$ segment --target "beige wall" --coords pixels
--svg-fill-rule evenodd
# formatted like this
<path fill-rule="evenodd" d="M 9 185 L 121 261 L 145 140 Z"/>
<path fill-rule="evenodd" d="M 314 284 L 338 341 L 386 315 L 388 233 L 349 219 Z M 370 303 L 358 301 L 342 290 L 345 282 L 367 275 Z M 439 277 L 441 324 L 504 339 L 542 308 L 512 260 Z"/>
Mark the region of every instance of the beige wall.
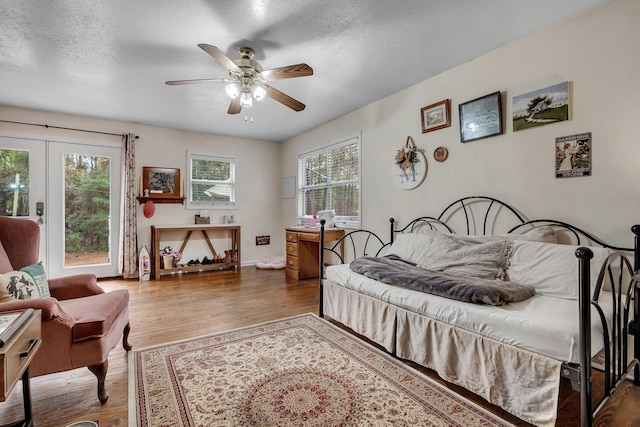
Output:
<path fill-rule="evenodd" d="M 462 196 L 475 195 L 494 196 L 511 204 L 531 219 L 545 217 L 568 221 L 616 244 L 632 246 L 631 224 L 640 223 L 640 138 L 634 125 L 638 122 L 640 92 L 640 57 L 638 53 L 640 2 L 633 0 L 615 0 L 581 16 L 513 43 L 449 71 L 369 105 L 289 140 L 282 147 L 282 177 L 295 175 L 297 155 L 347 135 L 362 131 L 362 218 L 364 227 L 376 230 L 386 237 L 388 217 L 397 217 L 401 225 L 417 215 L 436 214 L 450 202 Z M 571 81 L 573 93 L 573 118 L 569 121 L 516 132 L 511 131 L 511 97 L 563 81 Z M 458 104 L 498 90 L 502 92 L 506 123 L 504 135 L 460 144 Z M 584 132 L 593 132 L 592 177 L 556 179 L 554 173 L 555 138 Z M 429 168 L 425 183 L 411 191 L 401 190 L 391 180 L 394 153 L 409 135 L 426 150 Z M 425 134 L 421 133 L 420 108 L 447 98 L 452 101 L 452 127 Z M 283 226 L 296 221 L 296 200 L 284 200 L 283 205 Z M 433 149 L 443 145 L 449 149 L 449 159 L 442 164 L 433 160 Z"/>
<path fill-rule="evenodd" d="M 209 210 L 213 223 L 222 223 L 222 215 L 234 213 L 236 223 L 242 225 L 242 264 L 255 263 L 261 256 L 284 254 L 284 233 L 280 226 L 280 201 L 281 195 L 280 162 L 280 148 L 278 143 L 193 132 L 130 123 L 96 119 L 0 106 L 0 116 L 1 120 L 35 123 L 113 133 L 132 132 L 140 136 L 136 143 L 136 159 L 137 177 L 141 174 L 143 166 L 179 168 L 183 177 L 187 171 L 187 150 L 204 154 L 235 156 L 237 160 L 237 210 Z M 122 138 L 117 137 L 11 124 L 0 122 L 0 135 L 48 140 L 75 142 L 91 141 L 106 141 L 112 144 Z M 153 218 L 144 218 L 140 204 L 137 211 L 139 244 L 150 244 L 150 225 L 194 224 L 194 214 L 199 214 L 199 210 L 187 210 L 186 205 L 172 204 L 157 204 Z M 194 235 L 194 241 L 188 245 L 185 251 L 185 257 L 191 259 L 210 254 L 202 240 L 198 241 Z M 271 245 L 255 246 L 255 235 L 271 234 Z M 175 240 L 162 242 L 179 250 L 181 236 L 175 236 Z M 221 241 L 219 246 L 214 244 L 217 250 L 229 249 Z"/>

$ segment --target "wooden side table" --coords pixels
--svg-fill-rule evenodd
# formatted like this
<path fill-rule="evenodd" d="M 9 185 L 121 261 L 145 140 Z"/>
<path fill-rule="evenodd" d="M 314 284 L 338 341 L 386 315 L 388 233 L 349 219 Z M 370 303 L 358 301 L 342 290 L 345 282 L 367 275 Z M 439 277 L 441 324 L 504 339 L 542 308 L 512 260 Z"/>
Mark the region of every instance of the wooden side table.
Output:
<path fill-rule="evenodd" d="M 229 269 L 239 270 L 241 267 L 241 227 L 237 224 L 215 224 L 213 225 L 185 225 L 163 226 L 151 226 L 151 249 L 150 253 L 151 267 L 151 277 L 159 280 L 162 274 L 181 272 L 190 272 L 209 271 Z M 212 244 L 208 233 L 221 233 L 225 235 L 229 242 L 233 255 L 232 259 L 223 262 L 204 265 L 200 264 L 191 266 L 183 264 L 179 267 L 168 269 L 161 268 L 162 261 L 160 257 L 160 250 L 162 237 L 162 233 L 168 233 L 171 232 L 186 233 L 181 246 L 178 252 L 182 253 L 194 232 L 200 232 L 212 255 L 214 258 L 218 253 Z"/>
<path fill-rule="evenodd" d="M 28 309 L 17 311 L 0 313 L 0 361 L 2 365 L 2 372 L 0 378 L 0 402 L 4 402 L 21 377 L 23 385 L 23 399 L 25 416 L 24 420 L 8 424 L 2 427 L 29 427 L 33 425 L 31 405 L 30 385 L 28 367 L 41 345 L 41 310 Z"/>

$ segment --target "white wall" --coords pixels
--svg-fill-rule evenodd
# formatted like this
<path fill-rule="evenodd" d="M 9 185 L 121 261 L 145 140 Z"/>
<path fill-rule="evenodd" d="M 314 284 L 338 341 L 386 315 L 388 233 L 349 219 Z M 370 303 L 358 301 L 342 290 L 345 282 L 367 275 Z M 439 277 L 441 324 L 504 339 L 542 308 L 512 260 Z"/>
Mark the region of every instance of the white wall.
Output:
<path fill-rule="evenodd" d="M 213 223 L 222 223 L 222 215 L 234 213 L 235 222 L 241 225 L 242 239 L 242 264 L 251 264 L 265 255 L 284 254 L 284 233 L 280 225 L 281 180 L 280 175 L 280 148 L 279 143 L 178 130 L 130 123 L 105 120 L 1 106 L 0 115 L 1 120 L 35 123 L 71 128 L 77 128 L 112 133 L 132 132 L 140 136 L 136 143 L 136 161 L 137 177 L 141 175 L 143 166 L 180 168 L 182 178 L 187 176 L 187 150 L 204 154 L 235 156 L 237 160 L 237 210 L 209 210 Z M 141 204 L 137 209 L 139 245 L 150 244 L 150 225 L 194 224 L 194 214 L 199 214 L 199 210 L 187 210 L 185 205 L 156 203 L 154 217 L 144 218 Z M 0 135 L 58 141 L 79 142 L 88 140 L 118 142 L 120 137 L 108 136 L 4 123 L 0 121 Z M 193 235 L 193 241 L 185 249 L 185 258 L 192 259 L 197 257 L 201 259 L 205 255 L 211 256 L 200 236 Z M 271 234 L 271 245 L 255 246 L 255 235 Z M 182 236 L 176 236 L 174 241 L 161 242 L 165 245 L 172 245 L 175 251 L 179 249 Z M 217 250 L 230 249 L 221 241 L 219 247 L 213 242 Z"/>
<path fill-rule="evenodd" d="M 638 121 L 640 94 L 640 56 L 638 52 L 640 4 L 637 0 L 615 0 L 585 14 L 511 44 L 291 139 L 282 146 L 282 177 L 295 175 L 298 154 L 362 130 L 362 225 L 387 236 L 388 217 L 396 217 L 402 225 L 417 215 L 436 215 L 452 201 L 462 196 L 475 195 L 494 196 L 512 205 L 531 219 L 544 217 L 567 221 L 586 229 L 614 244 L 632 246 L 631 225 L 640 223 L 640 138 L 635 126 Z M 573 89 L 572 120 L 516 132 L 511 131 L 511 97 L 564 81 L 570 81 Z M 506 126 L 504 135 L 465 143 L 460 143 L 458 105 L 498 90 L 502 92 L 503 107 Z M 555 137 L 592 131 L 593 143 L 592 177 L 556 179 L 554 173 Z M 402 146 L 410 134 L 418 146 L 427 149 L 428 173 L 425 182 L 415 190 L 400 190 L 390 179 L 395 151 Z M 447 98 L 452 101 L 452 127 L 421 134 L 420 108 Z M 284 200 L 283 205 L 283 226 L 296 223 L 296 200 Z M 433 150 L 443 145 L 449 149 L 449 159 L 440 164 L 433 159 Z"/>

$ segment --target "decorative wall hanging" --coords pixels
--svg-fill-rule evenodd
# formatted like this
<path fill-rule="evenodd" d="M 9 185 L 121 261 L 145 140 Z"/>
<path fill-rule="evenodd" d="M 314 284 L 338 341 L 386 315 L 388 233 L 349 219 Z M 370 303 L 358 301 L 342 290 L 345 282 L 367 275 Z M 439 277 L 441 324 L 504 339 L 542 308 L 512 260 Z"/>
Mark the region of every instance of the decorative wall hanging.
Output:
<path fill-rule="evenodd" d="M 556 178 L 574 177 L 587 176 L 591 176 L 591 156 L 592 134 L 590 132 L 556 138 L 555 147 L 555 160 Z"/>
<path fill-rule="evenodd" d="M 448 155 L 448 149 L 444 147 L 440 146 L 441 147 L 437 147 L 434 151 L 434 159 L 439 162 L 443 162 L 447 159 Z"/>
<path fill-rule="evenodd" d="M 465 142 L 485 138 L 503 133 L 502 118 L 501 95 L 498 91 L 459 105 L 461 142 Z"/>
<path fill-rule="evenodd" d="M 153 167 L 143 167 L 143 190 L 149 190 L 149 197 L 180 197 L 180 169 Z"/>
<path fill-rule="evenodd" d="M 513 131 L 517 131 L 534 127 L 542 126 L 548 124 L 569 120 L 570 110 L 570 86 L 568 81 L 524 94 L 515 96 L 512 99 Z"/>
<path fill-rule="evenodd" d="M 140 203 L 146 203 L 148 200 L 152 200 L 156 203 L 175 203 L 183 204 L 185 198 L 180 195 L 184 189 L 182 188 L 183 184 L 180 179 L 180 169 L 155 167 L 150 167 L 144 166 L 138 189 L 139 196 L 137 198 Z"/>
<path fill-rule="evenodd" d="M 450 103 L 449 99 L 447 99 L 421 108 L 422 133 L 426 133 L 451 126 L 450 117 Z"/>
<path fill-rule="evenodd" d="M 408 136 L 405 145 L 396 151 L 395 160 L 395 164 L 393 168 L 393 179 L 402 189 L 410 190 L 419 186 L 424 180 L 426 176 L 428 167 L 426 158 L 424 154 L 424 149 L 417 147 L 411 136 Z"/>

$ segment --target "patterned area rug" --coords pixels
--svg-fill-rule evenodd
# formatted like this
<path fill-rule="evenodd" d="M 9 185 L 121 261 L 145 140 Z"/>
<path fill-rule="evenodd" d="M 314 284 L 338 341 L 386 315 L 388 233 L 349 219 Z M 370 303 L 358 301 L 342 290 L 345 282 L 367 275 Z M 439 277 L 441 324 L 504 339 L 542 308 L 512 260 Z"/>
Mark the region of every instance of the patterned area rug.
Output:
<path fill-rule="evenodd" d="M 130 398 L 129 425 L 140 426 L 364 426 L 506 426 L 510 425 L 395 359 L 311 313 L 236 330 L 133 351 L 129 356 Z"/>

